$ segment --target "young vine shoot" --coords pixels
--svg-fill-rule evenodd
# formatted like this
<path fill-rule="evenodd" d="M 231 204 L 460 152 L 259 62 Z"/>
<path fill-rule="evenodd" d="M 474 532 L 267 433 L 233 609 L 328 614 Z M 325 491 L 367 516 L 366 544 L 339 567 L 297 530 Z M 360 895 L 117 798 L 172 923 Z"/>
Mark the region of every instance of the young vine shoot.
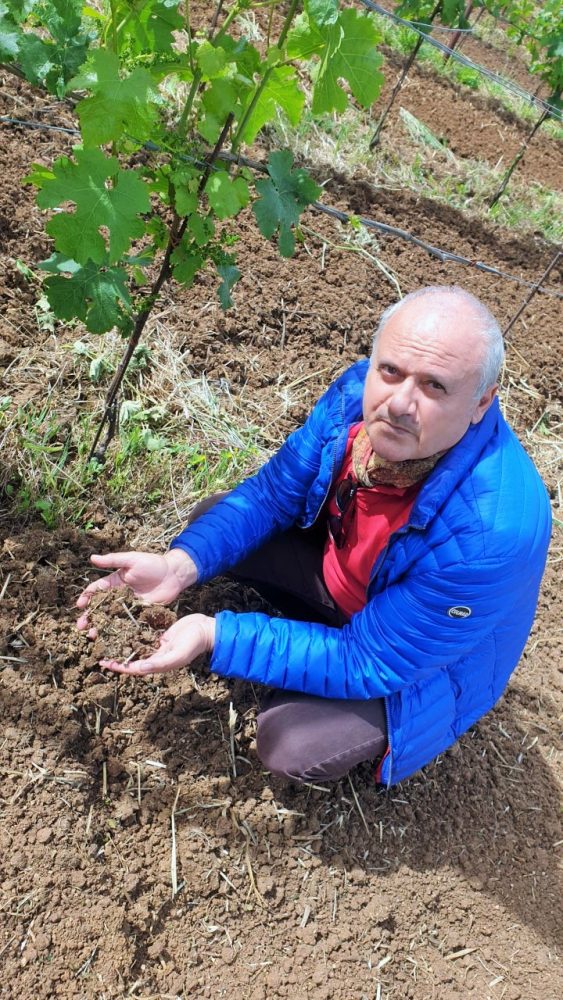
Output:
<path fill-rule="evenodd" d="M 204 268 L 215 268 L 222 307 L 230 306 L 232 288 L 241 275 L 236 263 L 237 228 L 231 222 L 249 204 L 263 236 L 277 239 L 280 253 L 288 258 L 295 250 L 295 228 L 304 209 L 318 197 L 321 190 L 305 170 L 295 168 L 288 150 L 270 152 L 266 177 L 257 178 L 251 170 L 232 163 L 232 154 L 252 146 L 262 129 L 282 111 L 295 126 L 303 114 L 306 99 L 302 79 L 308 78 L 314 115 L 346 109 L 349 92 L 365 108 L 375 101 L 381 87 L 379 35 L 369 14 L 339 7 L 337 0 L 309 0 L 284 4 L 236 0 L 232 5 L 212 7 L 208 25 L 193 26 L 189 4 L 174 0 L 114 0 L 89 6 L 78 0 L 8 0 L 0 5 L 0 60 L 14 64 L 33 83 L 74 102 L 81 133 L 81 143 L 50 166 L 34 165 L 27 179 L 38 187 L 38 206 L 53 213 L 46 224 L 55 252 L 39 266 L 48 273 L 44 288 L 54 314 L 62 320 L 80 319 L 92 333 L 102 333 L 116 327 L 126 336 L 139 333 L 163 284 L 171 276 L 187 287 Z M 243 35 L 236 17 L 268 7 L 269 38 L 260 50 Z M 147 291 L 144 273 L 156 264 L 159 273 Z M 231 153 L 231 162 L 220 158 L 223 151 Z"/>

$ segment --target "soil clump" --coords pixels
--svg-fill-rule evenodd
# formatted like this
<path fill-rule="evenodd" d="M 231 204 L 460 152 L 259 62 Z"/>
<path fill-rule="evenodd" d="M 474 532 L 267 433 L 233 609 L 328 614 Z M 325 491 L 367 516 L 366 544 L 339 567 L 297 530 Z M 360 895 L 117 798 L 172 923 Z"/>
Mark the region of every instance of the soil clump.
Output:
<path fill-rule="evenodd" d="M 89 627 L 96 630 L 97 636 L 91 644 L 91 655 L 94 660 L 109 659 L 122 663 L 129 660 L 145 658 L 157 649 L 160 637 L 177 619 L 176 614 L 168 607 L 156 604 L 148 607 L 136 599 L 128 587 L 98 593 L 93 596 L 88 606 Z"/>

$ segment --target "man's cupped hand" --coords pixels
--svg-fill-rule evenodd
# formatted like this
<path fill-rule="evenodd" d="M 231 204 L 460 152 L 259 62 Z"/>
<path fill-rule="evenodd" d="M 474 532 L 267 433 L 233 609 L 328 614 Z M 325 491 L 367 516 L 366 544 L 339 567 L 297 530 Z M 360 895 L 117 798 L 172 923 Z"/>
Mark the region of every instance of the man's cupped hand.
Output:
<path fill-rule="evenodd" d="M 118 673 L 134 675 L 145 675 L 155 673 L 164 673 L 187 666 L 199 656 L 212 651 L 215 639 L 215 619 L 201 614 L 193 614 L 179 619 L 161 636 L 158 650 L 146 659 L 120 663 L 114 660 L 100 660 L 100 666 Z"/>
<path fill-rule="evenodd" d="M 76 603 L 78 608 L 85 611 L 77 621 L 77 629 L 84 630 L 89 628 L 87 609 L 89 602 L 94 594 L 125 586 L 130 588 L 137 598 L 148 604 L 171 604 L 182 591 L 197 581 L 197 569 L 191 557 L 182 549 L 174 548 L 163 554 L 131 551 L 91 556 L 91 561 L 96 568 L 113 570 L 108 575 L 89 584 L 79 596 Z"/>

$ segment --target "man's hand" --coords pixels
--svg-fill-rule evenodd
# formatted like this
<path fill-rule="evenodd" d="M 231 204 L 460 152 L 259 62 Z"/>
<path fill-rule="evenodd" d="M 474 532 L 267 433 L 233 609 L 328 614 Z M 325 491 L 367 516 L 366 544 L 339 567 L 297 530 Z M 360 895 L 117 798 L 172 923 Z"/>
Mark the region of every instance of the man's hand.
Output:
<path fill-rule="evenodd" d="M 120 663 L 113 660 L 101 660 L 99 665 L 118 673 L 137 675 L 144 675 L 154 673 L 163 673 L 186 666 L 200 655 L 213 650 L 215 638 L 215 619 L 201 614 L 193 614 L 179 619 L 161 636 L 159 649 L 147 659 Z"/>
<path fill-rule="evenodd" d="M 194 584 L 197 580 L 197 569 L 192 559 L 184 550 L 177 548 L 170 550 L 163 555 L 141 552 L 109 553 L 105 555 L 92 555 L 91 562 L 97 567 L 115 571 L 88 585 L 76 601 L 77 608 L 86 609 L 92 597 L 95 593 L 125 586 L 129 587 L 144 603 L 172 603 L 184 589 Z M 88 617 L 86 612 L 78 620 L 77 627 L 82 630 L 88 628 Z"/>

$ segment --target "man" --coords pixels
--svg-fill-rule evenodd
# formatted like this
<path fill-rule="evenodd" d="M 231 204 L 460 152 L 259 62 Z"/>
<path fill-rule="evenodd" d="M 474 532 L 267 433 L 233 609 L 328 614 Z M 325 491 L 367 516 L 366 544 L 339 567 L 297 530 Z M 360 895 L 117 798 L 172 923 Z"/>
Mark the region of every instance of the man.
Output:
<path fill-rule="evenodd" d="M 262 683 L 273 688 L 258 717 L 257 752 L 272 772 L 300 781 L 335 780 L 360 761 L 377 761 L 377 779 L 388 784 L 403 780 L 449 746 L 497 702 L 523 650 L 533 619 L 550 535 L 550 509 L 546 492 L 535 468 L 503 418 L 496 399 L 497 381 L 503 358 L 502 338 L 496 320 L 478 300 L 458 287 L 430 287 L 411 294 L 383 314 L 370 361 L 358 361 L 329 388 L 306 421 L 259 472 L 230 493 L 204 503 L 165 555 L 122 553 L 91 557 L 95 565 L 114 572 L 90 585 L 77 601 L 82 609 L 96 590 L 126 584 L 147 602 L 173 602 L 185 588 L 225 572 L 252 583 L 286 614 L 285 619 L 254 613 L 186 616 L 164 633 L 159 650 L 145 660 L 122 665 L 104 660 L 101 664 L 118 672 L 143 674 L 183 667 L 203 652 L 211 652 L 211 669 L 219 674 Z M 78 625 L 88 627 L 85 613 Z"/>

